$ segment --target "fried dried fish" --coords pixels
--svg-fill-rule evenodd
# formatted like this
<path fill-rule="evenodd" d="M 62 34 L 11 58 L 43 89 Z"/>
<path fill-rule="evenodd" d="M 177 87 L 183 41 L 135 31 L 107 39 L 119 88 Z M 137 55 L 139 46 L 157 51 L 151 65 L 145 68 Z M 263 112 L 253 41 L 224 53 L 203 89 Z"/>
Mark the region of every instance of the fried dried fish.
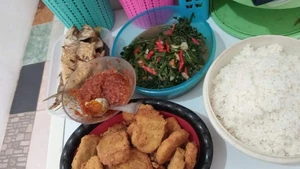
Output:
<path fill-rule="evenodd" d="M 78 56 L 80 60 L 87 62 L 95 58 L 96 57 L 95 52 L 95 44 L 97 43 L 93 42 L 91 43 L 85 42 L 81 42 L 80 41 L 79 46 L 76 52 L 77 58 Z"/>
<path fill-rule="evenodd" d="M 98 31 L 97 31 L 88 25 L 84 25 L 81 30 L 79 35 L 79 39 L 80 41 L 91 42 L 97 41 L 97 38 L 99 35 Z M 100 28 L 100 30 L 99 33 L 101 30 Z"/>
<path fill-rule="evenodd" d="M 57 93 L 49 97 L 44 100 L 45 101 L 51 98 L 55 97 L 55 101 L 52 106 L 49 107 L 49 109 L 55 109 L 61 105 L 63 87 L 66 83 L 72 73 L 81 65 L 85 63 L 98 57 L 103 57 L 109 55 L 109 49 L 107 45 L 100 37 L 100 33 L 101 29 L 97 28 L 94 29 L 88 25 L 84 25 L 80 31 L 74 26 L 70 28 L 66 34 L 63 47 L 62 48 L 61 65 L 60 82 L 57 91 Z M 84 79 L 84 76 L 80 77 Z"/>
<path fill-rule="evenodd" d="M 66 33 L 66 34 L 64 42 L 64 46 L 76 45 L 77 42 L 78 44 L 78 36 L 80 32 L 75 26 L 71 27 Z"/>

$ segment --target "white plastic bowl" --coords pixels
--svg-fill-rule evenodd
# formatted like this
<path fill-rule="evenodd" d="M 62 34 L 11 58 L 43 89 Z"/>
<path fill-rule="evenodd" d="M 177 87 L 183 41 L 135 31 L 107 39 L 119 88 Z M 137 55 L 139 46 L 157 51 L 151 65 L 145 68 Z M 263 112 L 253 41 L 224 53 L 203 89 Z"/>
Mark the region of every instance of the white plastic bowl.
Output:
<path fill-rule="evenodd" d="M 253 157 L 264 161 L 282 164 L 286 164 L 299 163 L 300 161 L 300 157 L 280 157 L 272 156 L 258 152 L 258 151 L 254 150 L 245 144 L 238 140 L 233 136 L 223 127 L 221 123 L 216 116 L 211 106 L 210 98 L 209 93 L 211 92 L 212 82 L 213 78 L 218 74 L 221 68 L 230 63 L 234 56 L 235 56 L 244 48 L 246 44 L 250 44 L 251 46 L 256 48 L 276 43 L 282 45 L 286 54 L 292 55 L 296 55 L 296 56 L 300 54 L 300 41 L 292 38 L 282 36 L 270 35 L 260 36 L 249 38 L 238 43 L 221 53 L 218 57 L 213 63 L 207 73 L 204 81 L 203 90 L 203 96 L 205 108 L 207 112 L 209 119 L 213 126 L 222 138 L 229 143 L 234 147 L 246 154 Z"/>

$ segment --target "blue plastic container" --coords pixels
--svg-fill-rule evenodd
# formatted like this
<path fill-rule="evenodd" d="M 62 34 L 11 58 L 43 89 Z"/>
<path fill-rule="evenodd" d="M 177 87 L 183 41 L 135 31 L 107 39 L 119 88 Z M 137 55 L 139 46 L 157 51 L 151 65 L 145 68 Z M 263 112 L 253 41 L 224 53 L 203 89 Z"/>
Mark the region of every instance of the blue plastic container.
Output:
<path fill-rule="evenodd" d="M 110 4 L 109 0 L 42 0 L 45 4 L 63 23 L 68 28 L 75 26 L 80 29 L 86 24 L 91 25 L 89 26 L 95 27 L 99 26 L 104 27 L 110 30 L 113 27 L 115 18 L 114 17 L 114 13 Z"/>
<path fill-rule="evenodd" d="M 179 5 L 184 8 L 185 8 L 190 11 L 194 12 L 199 13 L 201 17 L 205 20 L 207 20 L 209 17 L 209 1 L 211 0 L 179 0 Z"/>
<path fill-rule="evenodd" d="M 136 86 L 136 92 L 148 96 L 157 98 L 168 99 L 181 95 L 186 92 L 193 88 L 204 76 L 214 59 L 215 53 L 216 44 L 214 35 L 213 31 L 207 22 L 202 17 L 202 13 L 195 13 L 195 18 L 193 19 L 192 26 L 196 28 L 200 32 L 201 32 L 206 39 L 205 41 L 208 48 L 208 58 L 205 58 L 206 62 L 203 68 L 195 75 L 191 78 L 185 82 L 178 85 L 170 88 L 160 89 L 149 89 Z M 138 35 L 146 30 L 137 26 L 133 23 L 141 18 L 149 17 L 155 15 L 163 13 L 168 13 L 169 17 L 164 23 L 153 22 L 151 26 L 164 25 L 170 25 L 174 23 L 174 16 L 183 17 L 190 17 L 192 13 L 192 10 L 188 10 L 182 7 L 174 6 L 169 6 L 167 7 L 163 7 L 151 9 L 140 14 L 134 17 L 125 24 L 121 29 L 115 39 L 112 50 L 112 56 L 119 56 L 125 46 L 129 45 L 134 38 Z"/>

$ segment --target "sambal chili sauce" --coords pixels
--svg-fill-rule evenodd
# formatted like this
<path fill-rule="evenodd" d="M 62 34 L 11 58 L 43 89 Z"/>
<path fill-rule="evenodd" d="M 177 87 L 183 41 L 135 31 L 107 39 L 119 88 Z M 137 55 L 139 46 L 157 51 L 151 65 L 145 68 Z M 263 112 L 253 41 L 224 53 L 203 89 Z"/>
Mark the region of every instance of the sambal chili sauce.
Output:
<path fill-rule="evenodd" d="M 96 74 L 87 79 L 81 87 L 77 89 L 72 89 L 70 92 L 71 96 L 75 97 L 79 104 L 82 110 L 83 114 L 87 114 L 89 116 L 93 116 L 100 112 L 96 112 L 86 107 L 86 103 L 91 101 L 97 98 L 106 98 L 110 105 L 120 105 L 125 104 L 131 96 L 131 85 L 129 78 L 125 76 L 113 69 L 110 69 Z"/>

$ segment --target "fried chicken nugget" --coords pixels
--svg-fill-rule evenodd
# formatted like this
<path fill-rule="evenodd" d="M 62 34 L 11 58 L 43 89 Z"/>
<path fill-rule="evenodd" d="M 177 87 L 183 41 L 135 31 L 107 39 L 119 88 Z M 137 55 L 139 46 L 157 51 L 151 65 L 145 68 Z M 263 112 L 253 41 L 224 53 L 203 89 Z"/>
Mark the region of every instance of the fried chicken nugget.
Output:
<path fill-rule="evenodd" d="M 155 153 L 150 153 L 152 154 L 148 154 L 149 157 L 153 168 L 156 169 L 165 169 L 165 167 L 164 166 L 159 164 L 156 162 Z"/>
<path fill-rule="evenodd" d="M 127 128 L 125 124 L 123 123 L 117 123 L 119 124 L 114 124 L 114 125 L 108 128 L 108 130 L 103 133 L 102 136 L 109 135 L 109 134 L 121 131 L 126 131 Z"/>
<path fill-rule="evenodd" d="M 171 159 L 172 156 L 176 150 L 176 148 L 182 145 L 187 142 L 189 137 L 189 133 L 183 129 L 179 129 L 172 133 L 168 138 L 164 140 L 158 148 L 156 154 L 156 159 L 159 164 L 163 164 Z"/>
<path fill-rule="evenodd" d="M 198 149 L 195 143 L 191 142 L 189 142 L 186 144 L 185 151 L 186 151 L 185 156 L 185 169 L 193 169 L 196 163 L 197 157 Z"/>
<path fill-rule="evenodd" d="M 129 123 L 132 123 L 135 119 L 135 114 L 132 113 L 122 112 L 122 116 L 125 121 Z"/>
<path fill-rule="evenodd" d="M 166 124 L 166 128 L 167 134 L 166 132 L 167 136 L 168 136 L 175 131 L 181 129 L 181 127 L 177 121 L 174 117 L 168 117 L 170 118 L 166 118 L 167 123 Z"/>
<path fill-rule="evenodd" d="M 135 118 L 137 114 L 141 114 L 150 113 L 159 115 L 159 112 L 157 111 L 150 105 L 141 104 L 139 109 L 137 113 L 135 114 L 124 112 L 122 112 L 123 119 L 127 122 L 132 123 L 130 124 L 132 125 L 128 126 L 128 130 L 127 131 L 129 135 L 132 135 L 133 128 L 137 125 L 135 119 Z"/>
<path fill-rule="evenodd" d="M 162 165 L 159 165 L 157 169 L 164 169 L 166 168 Z"/>
<path fill-rule="evenodd" d="M 126 162 L 112 167 L 111 169 L 153 169 L 152 165 L 151 164 L 150 159 L 147 154 L 143 153 L 136 149 L 132 149 L 130 152 L 129 158 Z"/>
<path fill-rule="evenodd" d="M 72 169 L 81 169 L 82 164 L 87 162 L 92 156 L 96 155 L 96 147 L 99 142 L 100 138 L 99 136 L 95 135 L 87 135 L 83 137 L 82 136 L 81 142 L 78 148 L 78 150 L 72 162 Z"/>
<path fill-rule="evenodd" d="M 127 131 L 131 137 L 132 144 L 139 150 L 142 152 L 147 153 L 151 153 L 155 151 L 161 143 L 165 133 L 166 128 L 165 130 L 166 122 L 165 120 L 151 105 L 141 106 L 135 118 L 136 122 L 133 123 L 129 126 Z"/>
<path fill-rule="evenodd" d="M 134 122 L 130 124 L 127 128 L 127 130 L 126 130 L 129 136 L 132 136 L 133 132 L 133 131 L 137 130 L 138 126 L 137 127 L 137 122 Z"/>
<path fill-rule="evenodd" d="M 114 165 L 117 165 L 126 161 L 129 159 L 130 151 L 130 145 L 127 134 L 125 131 L 119 131 L 117 132 L 111 133 L 106 135 L 101 138 L 99 143 L 97 146 L 97 150 L 100 160 L 104 165 L 108 165 L 110 167 Z"/>
<path fill-rule="evenodd" d="M 152 165 L 154 169 L 165 169 L 165 167 L 164 166 L 159 164 L 156 162 L 151 162 Z"/>
<path fill-rule="evenodd" d="M 148 113 L 159 115 L 159 112 L 158 111 L 154 109 L 152 105 L 145 104 L 141 104 L 137 113 L 135 114 L 137 115 L 141 114 Z"/>
<path fill-rule="evenodd" d="M 184 161 L 185 155 L 185 150 L 182 149 L 178 147 L 176 150 L 176 151 L 171 160 L 167 168 L 168 169 L 184 169 L 185 167 L 185 159 Z"/>
<path fill-rule="evenodd" d="M 103 169 L 103 166 L 101 162 L 100 161 L 98 156 L 94 156 L 92 157 L 83 165 L 81 169 Z"/>

